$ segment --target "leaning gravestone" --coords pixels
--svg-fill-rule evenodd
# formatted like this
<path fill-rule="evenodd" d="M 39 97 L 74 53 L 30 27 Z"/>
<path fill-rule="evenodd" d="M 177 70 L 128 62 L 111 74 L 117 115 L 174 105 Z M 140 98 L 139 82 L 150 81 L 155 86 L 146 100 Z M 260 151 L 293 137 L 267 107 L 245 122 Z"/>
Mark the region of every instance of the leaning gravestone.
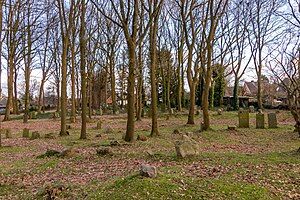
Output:
<path fill-rule="evenodd" d="M 276 113 L 268 113 L 268 128 L 277 128 L 277 118 Z"/>
<path fill-rule="evenodd" d="M 185 158 L 185 157 L 199 155 L 199 143 L 188 136 L 186 135 L 181 136 L 183 137 L 181 141 L 177 141 L 175 146 L 176 152 L 178 157 Z"/>
<path fill-rule="evenodd" d="M 265 117 L 263 113 L 257 113 L 256 116 L 256 128 L 259 129 L 264 129 L 265 128 L 264 123 L 265 121 Z"/>
<path fill-rule="evenodd" d="M 239 128 L 249 128 L 249 111 L 245 110 L 240 110 L 238 114 L 239 120 Z"/>
<path fill-rule="evenodd" d="M 29 129 L 28 128 L 24 128 L 23 131 L 22 137 L 25 138 L 29 138 Z"/>

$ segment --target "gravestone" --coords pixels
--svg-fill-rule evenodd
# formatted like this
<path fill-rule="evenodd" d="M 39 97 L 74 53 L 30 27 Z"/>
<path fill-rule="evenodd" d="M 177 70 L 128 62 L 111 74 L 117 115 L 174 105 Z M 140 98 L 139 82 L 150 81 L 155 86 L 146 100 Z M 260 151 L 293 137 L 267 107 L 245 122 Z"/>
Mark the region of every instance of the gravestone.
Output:
<path fill-rule="evenodd" d="M 103 111 L 101 107 L 99 110 L 99 115 L 102 116 L 103 115 Z"/>
<path fill-rule="evenodd" d="M 218 115 L 222 115 L 222 109 L 218 109 L 217 112 Z"/>
<path fill-rule="evenodd" d="M 174 113 L 174 108 L 171 108 L 171 115 L 175 114 Z"/>
<path fill-rule="evenodd" d="M 254 113 L 255 111 L 255 110 L 254 106 L 249 106 L 249 111 L 250 113 Z"/>
<path fill-rule="evenodd" d="M 99 120 L 97 123 L 97 129 L 101 129 L 102 127 L 102 120 Z"/>
<path fill-rule="evenodd" d="M 40 137 L 40 133 L 38 131 L 34 131 L 33 133 L 32 131 L 32 135 L 30 139 L 32 140 L 37 139 L 41 138 Z"/>
<path fill-rule="evenodd" d="M 199 155 L 199 143 L 188 136 L 186 135 L 181 136 L 183 137 L 181 141 L 177 141 L 175 145 L 176 152 L 178 157 L 185 158 L 185 157 Z"/>
<path fill-rule="evenodd" d="M 27 123 L 28 122 L 28 118 L 29 118 L 28 114 L 24 114 L 23 119 L 23 123 Z"/>
<path fill-rule="evenodd" d="M 25 138 L 29 138 L 29 129 L 28 128 L 24 128 L 23 131 L 22 137 Z"/>
<path fill-rule="evenodd" d="M 75 116 L 71 116 L 70 118 L 70 122 L 73 123 L 77 122 L 76 121 L 76 120 Z"/>
<path fill-rule="evenodd" d="M 30 112 L 30 117 L 28 118 L 33 119 L 37 119 L 37 113 L 35 111 L 31 111 L 33 112 Z"/>
<path fill-rule="evenodd" d="M 249 111 L 245 110 L 241 110 L 243 109 L 239 110 L 238 116 L 239 118 L 239 128 L 249 128 Z"/>
<path fill-rule="evenodd" d="M 268 128 L 277 128 L 277 117 L 276 113 L 268 113 Z"/>
<path fill-rule="evenodd" d="M 265 128 L 264 123 L 265 121 L 265 117 L 263 113 L 257 113 L 256 116 L 256 128 L 259 129 L 264 129 Z"/>
<path fill-rule="evenodd" d="M 141 164 L 140 167 L 140 175 L 145 177 L 154 178 L 157 176 L 157 170 L 155 166 L 153 166 L 146 164 Z"/>
<path fill-rule="evenodd" d="M 4 130 L 7 130 L 5 132 L 6 138 L 12 138 L 12 132 L 10 128 Z"/>

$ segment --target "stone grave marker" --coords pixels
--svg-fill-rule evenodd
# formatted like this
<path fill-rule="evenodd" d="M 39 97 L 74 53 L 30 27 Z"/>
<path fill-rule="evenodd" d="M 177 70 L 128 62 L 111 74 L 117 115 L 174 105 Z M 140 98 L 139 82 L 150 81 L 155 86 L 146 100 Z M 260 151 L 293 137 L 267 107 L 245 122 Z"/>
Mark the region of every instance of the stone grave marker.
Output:
<path fill-rule="evenodd" d="M 249 111 L 250 113 L 254 113 L 255 111 L 255 110 L 254 106 L 249 106 Z"/>
<path fill-rule="evenodd" d="M 277 117 L 276 113 L 268 113 L 268 128 L 277 128 Z"/>
<path fill-rule="evenodd" d="M 12 138 L 12 132 L 10 128 L 6 128 L 8 129 L 4 129 L 6 130 L 5 133 L 6 138 Z"/>
<path fill-rule="evenodd" d="M 263 113 L 257 113 L 256 116 L 256 128 L 259 129 L 263 129 L 266 127 L 264 125 L 265 121 L 265 117 Z"/>
<path fill-rule="evenodd" d="M 240 110 L 238 114 L 239 122 L 239 128 L 249 128 L 249 111 L 245 110 Z"/>
<path fill-rule="evenodd" d="M 29 129 L 28 128 L 24 128 L 23 131 L 22 137 L 25 138 L 29 138 Z"/>

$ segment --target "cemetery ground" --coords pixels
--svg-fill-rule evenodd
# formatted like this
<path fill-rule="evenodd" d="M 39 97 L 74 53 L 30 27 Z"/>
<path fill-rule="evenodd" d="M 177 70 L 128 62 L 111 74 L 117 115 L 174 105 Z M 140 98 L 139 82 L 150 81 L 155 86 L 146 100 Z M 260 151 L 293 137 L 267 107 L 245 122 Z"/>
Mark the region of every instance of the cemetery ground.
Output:
<path fill-rule="evenodd" d="M 128 144 L 121 139 L 126 129 L 126 114 L 96 116 L 88 122 L 88 140 L 79 140 L 80 132 L 80 121 L 78 117 L 76 123 L 68 123 L 70 136 L 64 137 L 59 137 L 60 119 L 52 120 L 49 113 L 38 116 L 39 119 L 33 119 L 24 125 L 20 116 L 16 116 L 14 120 L 7 122 L 1 122 L 2 128 L 10 128 L 12 138 L 6 138 L 2 133 L 2 147 L 0 147 L 0 199 L 300 199 L 300 140 L 298 134 L 294 132 L 294 122 L 291 115 L 288 111 L 281 111 L 277 114 L 278 128 L 274 129 L 255 129 L 255 113 L 250 113 L 250 128 L 237 128 L 237 130 L 227 130 L 228 125 L 238 125 L 238 112 L 224 112 L 221 116 L 211 111 L 211 131 L 198 132 L 202 115 L 197 116 L 195 126 L 186 125 L 187 113 L 176 113 L 167 120 L 165 114 L 159 117 L 160 136 L 155 138 L 148 137 L 151 130 L 151 118 L 145 118 L 141 121 L 136 123 L 136 130 L 135 135 L 147 136 L 146 141 L 136 141 Z M 200 154 L 194 157 L 182 158 L 177 157 L 174 146 L 176 141 L 181 139 L 185 132 L 200 144 Z M 142 162 L 157 167 L 158 175 L 154 178 L 148 178 L 139 176 L 139 168 Z M 29 128 L 30 132 L 36 131 L 40 133 L 41 138 L 35 139 L 22 138 L 23 128 Z M 111 153 L 106 155 L 97 155 L 96 151 L 100 148 L 110 148 Z M 65 148 L 69 149 L 71 153 L 66 156 L 59 154 Z M 96 129 L 97 121 L 102 118 L 102 129 Z M 45 138 L 48 133 L 53 133 L 53 138 Z M 180 134 L 173 133 L 176 128 Z"/>

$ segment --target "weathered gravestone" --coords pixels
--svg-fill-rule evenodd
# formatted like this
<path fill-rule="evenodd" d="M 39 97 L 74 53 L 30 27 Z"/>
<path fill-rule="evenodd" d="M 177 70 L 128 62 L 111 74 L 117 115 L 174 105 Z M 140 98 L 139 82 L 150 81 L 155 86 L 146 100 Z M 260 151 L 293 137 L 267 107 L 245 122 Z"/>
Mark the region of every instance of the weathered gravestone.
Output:
<path fill-rule="evenodd" d="M 6 131 L 5 132 L 6 138 L 12 138 L 12 132 L 10 128 L 5 129 Z"/>
<path fill-rule="evenodd" d="M 218 109 L 217 112 L 218 115 L 222 115 L 223 110 L 222 109 Z"/>
<path fill-rule="evenodd" d="M 40 133 L 38 131 L 34 131 L 33 133 L 32 131 L 32 135 L 30 139 L 32 140 L 37 139 L 41 138 L 40 137 Z"/>
<path fill-rule="evenodd" d="M 29 113 L 29 118 L 32 119 L 37 119 L 37 113 L 34 111 L 33 111 Z"/>
<path fill-rule="evenodd" d="M 265 120 L 265 115 L 262 113 L 257 113 L 256 116 L 256 128 L 259 129 L 263 129 L 266 127 L 264 126 Z"/>
<path fill-rule="evenodd" d="M 157 175 L 157 170 L 155 166 L 153 166 L 146 164 L 141 164 L 140 167 L 140 175 L 146 177 L 155 178 Z"/>
<path fill-rule="evenodd" d="M 99 120 L 97 123 L 97 127 L 95 128 L 100 129 L 102 128 L 102 120 Z"/>
<path fill-rule="evenodd" d="M 73 123 L 77 122 L 76 121 L 76 120 L 75 116 L 71 116 L 70 118 L 70 122 Z"/>
<path fill-rule="evenodd" d="M 239 128 L 249 128 L 249 111 L 245 110 L 240 110 L 238 114 L 239 120 Z"/>
<path fill-rule="evenodd" d="M 277 117 L 276 113 L 268 113 L 268 128 L 277 128 Z"/>
<path fill-rule="evenodd" d="M 29 138 L 29 129 L 28 128 L 24 128 L 23 131 L 22 137 L 25 138 Z"/>
<path fill-rule="evenodd" d="M 249 111 L 250 113 L 254 113 L 255 111 L 255 110 L 254 106 L 249 106 Z"/>
<path fill-rule="evenodd" d="M 188 136 L 187 135 L 183 135 L 182 141 L 177 141 L 175 146 L 176 152 L 178 157 L 185 158 L 185 157 L 199 155 L 199 143 Z"/>

